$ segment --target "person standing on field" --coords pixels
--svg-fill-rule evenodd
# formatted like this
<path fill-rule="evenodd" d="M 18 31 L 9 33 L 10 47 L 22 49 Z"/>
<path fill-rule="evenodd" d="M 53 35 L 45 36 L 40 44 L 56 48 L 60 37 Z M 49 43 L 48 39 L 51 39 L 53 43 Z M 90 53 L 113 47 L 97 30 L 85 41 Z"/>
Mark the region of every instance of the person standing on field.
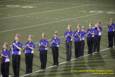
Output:
<path fill-rule="evenodd" d="M 1 63 L 1 71 L 2 77 L 9 77 L 9 72 L 10 58 L 10 51 L 8 49 L 8 43 L 6 41 L 3 45 L 2 51 L 1 54 L 1 60 L 2 58 Z"/>
<path fill-rule="evenodd" d="M 43 33 L 42 32 L 42 37 L 40 41 L 39 42 L 39 48 L 40 54 L 39 52 L 40 56 L 41 68 L 42 69 L 46 69 L 47 59 L 47 55 L 48 47 L 49 43 L 47 37 L 46 39 L 46 35 Z"/>
<path fill-rule="evenodd" d="M 31 73 L 32 73 L 33 59 L 33 57 L 35 45 L 32 40 L 32 35 L 28 35 L 28 40 L 25 45 L 24 49 L 25 57 L 26 70 L 26 74 Z"/>
<path fill-rule="evenodd" d="M 92 25 L 93 24 L 89 24 L 89 28 L 87 30 L 87 42 L 88 50 L 88 54 L 92 54 L 93 52 L 94 44 L 94 40 L 93 42 L 94 38 L 94 35 Z"/>
<path fill-rule="evenodd" d="M 58 36 L 58 32 L 56 31 L 55 30 L 53 38 L 51 40 L 51 46 L 53 57 L 53 63 L 54 61 L 53 65 L 57 65 L 58 67 L 59 63 L 58 59 L 59 57 L 59 50 L 60 42 L 60 38 Z"/>
<path fill-rule="evenodd" d="M 81 54 L 81 34 L 80 36 L 81 29 L 79 24 L 78 23 L 77 28 L 73 35 L 74 40 L 75 52 L 75 58 L 77 58 L 81 56 L 80 52 Z"/>
<path fill-rule="evenodd" d="M 72 52 L 72 39 L 73 33 L 71 29 L 71 25 L 68 25 L 67 29 L 64 34 L 64 36 L 66 40 L 65 39 L 66 45 L 65 43 L 66 51 L 66 61 L 70 61 L 71 60 Z"/>
<path fill-rule="evenodd" d="M 114 36 L 115 38 L 114 33 L 114 22 L 113 24 L 112 20 L 111 18 L 108 26 L 108 46 L 109 48 L 113 48 L 114 40 Z"/>
<path fill-rule="evenodd" d="M 18 34 L 16 34 L 13 42 L 11 46 L 12 54 L 12 63 L 14 75 L 14 77 L 19 77 L 20 67 L 20 59 L 22 48 L 22 43 L 20 41 L 20 35 Z"/>

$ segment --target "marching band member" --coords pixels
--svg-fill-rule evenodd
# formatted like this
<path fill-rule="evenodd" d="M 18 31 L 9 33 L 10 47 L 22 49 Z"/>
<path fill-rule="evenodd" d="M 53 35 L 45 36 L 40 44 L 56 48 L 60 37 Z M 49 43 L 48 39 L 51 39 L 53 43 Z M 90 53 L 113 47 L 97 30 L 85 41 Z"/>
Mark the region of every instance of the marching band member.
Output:
<path fill-rule="evenodd" d="M 114 25 L 112 21 L 112 19 L 111 19 L 108 26 L 108 46 L 109 48 L 113 48 L 114 36 L 115 38 L 114 33 L 114 26 L 113 28 Z"/>
<path fill-rule="evenodd" d="M 87 30 L 87 42 L 88 50 L 88 54 L 92 54 L 93 52 L 94 41 L 93 43 L 94 35 L 92 25 L 93 24 L 89 24 L 89 28 Z"/>
<path fill-rule="evenodd" d="M 96 23 L 95 28 L 96 28 L 98 32 L 97 41 L 98 39 L 97 48 L 97 52 L 101 51 L 100 50 L 100 44 L 102 33 L 102 26 L 101 22 L 97 22 L 97 25 Z"/>
<path fill-rule="evenodd" d="M 96 31 L 94 25 L 92 28 L 92 48 L 93 54 L 96 50 L 96 46 L 97 40 L 95 34 L 96 36 Z"/>
<path fill-rule="evenodd" d="M 20 65 L 20 57 L 22 49 L 22 43 L 20 41 L 20 35 L 18 34 L 16 34 L 14 39 L 15 39 L 11 46 L 12 54 L 12 65 L 13 67 L 14 77 L 19 77 Z"/>
<path fill-rule="evenodd" d="M 25 58 L 26 70 L 26 74 L 31 73 L 32 73 L 33 60 L 33 56 L 35 45 L 32 41 L 32 35 L 29 35 L 28 37 L 28 41 L 26 43 L 24 48 Z"/>
<path fill-rule="evenodd" d="M 57 65 L 58 67 L 59 61 L 58 63 L 59 54 L 59 50 L 60 42 L 60 38 L 58 36 L 58 32 L 56 30 L 53 37 L 51 40 L 51 46 L 53 55 L 53 59 L 54 65 Z"/>
<path fill-rule="evenodd" d="M 39 46 L 40 56 L 41 68 L 42 69 L 46 69 L 47 60 L 47 56 L 48 46 L 49 43 L 47 39 L 46 38 L 45 34 L 43 32 L 42 34 L 42 38 L 39 42 Z"/>
<path fill-rule="evenodd" d="M 77 26 L 77 30 L 75 31 L 73 35 L 74 39 L 75 49 L 75 58 L 76 58 L 80 57 L 81 47 L 81 37 L 80 33 L 81 29 L 79 23 Z"/>
<path fill-rule="evenodd" d="M 115 24 L 112 19 L 113 18 L 110 18 L 110 22 L 113 28 L 113 44 L 115 47 Z"/>
<path fill-rule="evenodd" d="M 94 38 L 93 43 L 94 41 L 94 47 L 93 51 L 96 52 L 96 51 L 99 52 L 98 49 L 99 49 L 98 46 L 99 44 L 98 39 L 99 37 L 98 36 L 99 32 L 97 28 L 96 29 L 97 24 L 96 23 L 93 29 L 94 33 Z"/>
<path fill-rule="evenodd" d="M 71 29 L 71 25 L 68 25 L 67 29 L 64 34 L 64 36 L 66 40 L 66 60 L 69 61 L 71 60 L 72 52 L 72 39 L 73 33 Z"/>
<path fill-rule="evenodd" d="M 113 32 L 114 30 L 113 34 L 114 42 L 114 47 L 115 45 L 115 23 L 113 23 L 113 28 L 114 28 Z"/>
<path fill-rule="evenodd" d="M 10 51 L 8 49 L 8 44 L 6 42 L 3 44 L 3 48 L 1 54 L 1 60 L 2 58 L 1 67 L 1 71 L 2 77 L 9 77 L 9 71 L 10 57 Z"/>
<path fill-rule="evenodd" d="M 84 56 L 84 52 L 85 42 L 86 32 L 84 28 L 84 27 L 83 25 L 80 32 L 81 36 L 81 49 L 80 56 Z"/>

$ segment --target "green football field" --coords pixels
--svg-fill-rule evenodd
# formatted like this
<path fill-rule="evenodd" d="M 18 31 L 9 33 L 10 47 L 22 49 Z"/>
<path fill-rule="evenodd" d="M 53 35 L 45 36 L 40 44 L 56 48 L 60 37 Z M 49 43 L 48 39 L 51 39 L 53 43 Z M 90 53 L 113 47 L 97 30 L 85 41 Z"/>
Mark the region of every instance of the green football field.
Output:
<path fill-rule="evenodd" d="M 59 60 L 60 64 L 59 67 L 52 66 L 53 62 L 51 49 L 49 47 L 48 54 L 47 68 L 45 71 L 41 71 L 40 68 L 40 64 L 38 47 L 36 46 L 35 52 L 34 55 L 33 69 L 33 73 L 29 75 L 25 75 L 25 57 L 23 52 L 22 51 L 21 59 L 20 76 L 35 77 L 115 77 L 115 48 L 111 49 L 107 48 L 107 25 L 109 21 L 109 18 L 113 18 L 114 22 L 115 20 L 115 1 L 113 0 L 0 0 L 0 49 L 2 49 L 2 45 L 5 41 L 9 43 L 10 45 L 13 40 L 16 33 L 22 34 L 21 35 L 21 42 L 24 44 L 27 40 L 28 33 L 33 35 L 33 40 L 35 43 L 37 45 L 41 37 L 41 33 L 44 32 L 49 40 L 51 39 L 55 30 L 57 30 L 61 39 L 61 44 L 59 54 Z M 74 59 L 74 44 L 73 47 L 72 54 L 72 58 L 73 58 L 71 62 L 66 62 L 66 58 L 65 60 L 66 55 L 64 37 L 64 32 L 66 29 L 68 24 L 72 24 L 72 29 L 75 30 L 78 23 L 79 24 L 86 27 L 87 28 L 89 23 L 95 24 L 97 21 L 101 21 L 103 25 L 103 31 L 101 43 L 101 50 L 100 54 L 96 53 L 92 56 L 87 55 L 87 44 L 85 44 L 85 56 L 78 59 Z M 12 68 L 12 64 L 10 61 L 10 75 L 13 75 Z"/>

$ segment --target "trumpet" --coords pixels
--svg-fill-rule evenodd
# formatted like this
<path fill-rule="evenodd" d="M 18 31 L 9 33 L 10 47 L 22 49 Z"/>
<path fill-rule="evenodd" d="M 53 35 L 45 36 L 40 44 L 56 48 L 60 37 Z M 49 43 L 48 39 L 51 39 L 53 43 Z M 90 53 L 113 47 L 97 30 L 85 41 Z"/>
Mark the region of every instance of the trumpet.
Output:
<path fill-rule="evenodd" d="M 13 50 L 12 46 L 14 45 L 14 46 L 21 51 L 23 51 L 25 49 L 18 46 L 14 43 L 13 44 L 13 45 L 10 45 L 11 49 L 12 50 Z"/>
<path fill-rule="evenodd" d="M 81 41 L 81 34 L 80 36 L 77 32 L 75 35 L 77 35 Z"/>

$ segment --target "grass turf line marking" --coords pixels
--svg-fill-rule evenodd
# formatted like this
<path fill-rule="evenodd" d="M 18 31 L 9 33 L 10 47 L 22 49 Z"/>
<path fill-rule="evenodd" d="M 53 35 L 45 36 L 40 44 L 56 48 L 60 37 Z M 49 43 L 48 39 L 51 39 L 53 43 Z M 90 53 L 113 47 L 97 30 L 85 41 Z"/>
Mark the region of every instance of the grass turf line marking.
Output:
<path fill-rule="evenodd" d="M 106 14 L 115 14 L 115 11 L 107 11 Z"/>
<path fill-rule="evenodd" d="M 43 71 L 45 70 L 38 70 L 32 73 L 28 74 L 27 74 L 20 76 L 23 77 L 28 76 L 33 74 L 36 73 Z M 101 51 L 102 52 L 108 50 L 110 48 L 105 48 L 99 51 Z M 59 63 L 59 65 L 66 64 L 68 62 L 66 61 Z M 56 66 L 54 65 L 52 66 L 50 66 L 46 68 L 46 70 L 52 68 Z M 82 56 L 78 58 L 76 59 L 78 59 L 82 57 L 86 57 L 90 55 L 89 54 L 87 55 Z M 73 59 L 70 60 L 72 61 L 77 60 L 75 59 L 77 58 L 73 58 Z"/>
<path fill-rule="evenodd" d="M 1 33 L 9 32 L 17 30 L 22 30 L 31 28 L 40 27 L 44 25 L 52 24 L 64 21 L 74 20 L 77 19 L 91 16 L 98 15 L 100 13 L 95 13 L 97 14 L 90 14 L 86 15 L 73 18 L 68 18 L 62 19 L 58 21 L 54 21 L 40 24 L 37 24 L 25 27 L 18 28 L 12 29 L 8 30 L 10 29 L 1 31 L 0 32 Z"/>
<path fill-rule="evenodd" d="M 31 15 L 36 14 L 40 14 L 52 12 L 65 10 L 74 8 L 86 6 L 90 6 L 87 4 L 82 5 L 76 6 L 63 8 L 58 9 L 48 10 L 40 12 L 34 12 L 26 14 L 18 15 L 14 16 L 10 16 L 1 18 L 0 19 L 6 19 L 10 18 L 21 17 Z"/>
<path fill-rule="evenodd" d="M 36 8 L 34 6 L 28 5 L 23 5 L 25 6 L 21 5 L 6 5 L 6 7 L 11 8 Z"/>
<path fill-rule="evenodd" d="M 104 13 L 104 11 L 102 10 L 90 10 L 89 13 Z"/>
<path fill-rule="evenodd" d="M 111 14 L 109 15 L 115 14 L 115 11 L 109 11 L 97 10 L 90 10 L 89 13 L 100 13 Z"/>

